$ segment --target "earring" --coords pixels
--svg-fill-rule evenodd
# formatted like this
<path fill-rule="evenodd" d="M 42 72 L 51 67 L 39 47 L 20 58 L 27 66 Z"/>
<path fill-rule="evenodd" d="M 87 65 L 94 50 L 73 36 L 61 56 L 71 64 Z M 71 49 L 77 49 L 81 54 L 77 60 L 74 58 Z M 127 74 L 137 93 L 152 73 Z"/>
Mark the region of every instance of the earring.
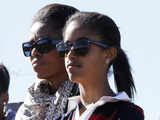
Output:
<path fill-rule="evenodd" d="M 3 105 L 6 106 L 7 104 L 6 100 L 5 102 L 4 100 Z"/>

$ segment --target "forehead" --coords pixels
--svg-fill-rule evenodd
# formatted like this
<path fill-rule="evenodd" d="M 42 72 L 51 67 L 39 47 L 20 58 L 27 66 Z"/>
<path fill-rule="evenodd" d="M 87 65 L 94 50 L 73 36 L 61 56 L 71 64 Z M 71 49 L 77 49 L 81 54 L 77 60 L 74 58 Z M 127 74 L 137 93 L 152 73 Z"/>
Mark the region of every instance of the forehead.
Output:
<path fill-rule="evenodd" d="M 51 27 L 47 24 L 45 24 L 40 22 L 36 22 L 31 26 L 30 30 L 29 39 L 29 41 L 35 41 L 41 37 L 49 37 L 53 39 L 60 39 L 61 37 L 61 35 L 59 35 L 55 27 L 55 30 L 53 26 L 52 30 Z"/>
<path fill-rule="evenodd" d="M 64 41 L 75 41 L 80 38 L 83 37 L 85 37 L 91 40 L 95 40 L 99 41 L 100 40 L 100 36 L 99 35 L 96 31 L 97 30 L 94 30 L 85 25 L 82 25 L 81 26 L 80 21 L 75 20 L 68 24 L 64 32 Z"/>

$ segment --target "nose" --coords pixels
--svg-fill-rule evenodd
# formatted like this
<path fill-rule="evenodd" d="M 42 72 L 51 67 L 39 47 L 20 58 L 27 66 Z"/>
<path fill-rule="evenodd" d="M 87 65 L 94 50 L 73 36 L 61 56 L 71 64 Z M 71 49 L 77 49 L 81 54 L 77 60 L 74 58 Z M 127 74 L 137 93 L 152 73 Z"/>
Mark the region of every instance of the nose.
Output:
<path fill-rule="evenodd" d="M 31 51 L 31 56 L 40 56 L 42 54 L 38 52 L 36 48 L 33 48 Z"/>
<path fill-rule="evenodd" d="M 69 51 L 66 55 L 66 57 L 68 57 L 69 59 L 73 59 L 78 56 L 75 55 L 74 48 L 73 46 L 72 46 Z"/>

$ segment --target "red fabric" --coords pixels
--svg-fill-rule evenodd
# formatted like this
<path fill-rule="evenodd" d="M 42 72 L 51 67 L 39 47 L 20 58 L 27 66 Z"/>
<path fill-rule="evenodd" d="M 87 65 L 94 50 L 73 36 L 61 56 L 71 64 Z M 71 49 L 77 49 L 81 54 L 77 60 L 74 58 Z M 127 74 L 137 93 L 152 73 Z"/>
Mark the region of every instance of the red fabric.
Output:
<path fill-rule="evenodd" d="M 94 114 L 88 119 L 91 120 L 113 120 L 117 114 L 117 112 L 115 112 L 109 117 L 107 117 L 101 114 Z"/>
<path fill-rule="evenodd" d="M 135 109 L 141 113 L 144 118 L 144 113 L 142 109 L 138 106 L 129 105 L 131 106 L 128 106 L 134 109 Z"/>

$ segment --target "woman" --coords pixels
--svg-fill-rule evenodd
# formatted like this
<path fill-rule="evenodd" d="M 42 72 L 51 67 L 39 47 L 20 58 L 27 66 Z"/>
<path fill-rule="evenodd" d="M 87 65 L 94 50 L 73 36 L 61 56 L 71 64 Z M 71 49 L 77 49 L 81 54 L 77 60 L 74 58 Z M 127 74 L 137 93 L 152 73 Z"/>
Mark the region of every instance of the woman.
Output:
<path fill-rule="evenodd" d="M 51 4 L 44 7 L 37 12 L 34 18 L 31 26 L 29 40 L 28 42 L 24 42 L 22 46 L 25 57 L 29 57 L 33 68 L 37 75 L 37 78 L 33 85 L 29 87 L 27 96 L 25 99 L 24 103 L 20 108 L 16 116 L 16 120 L 51 120 L 56 117 L 67 111 L 67 106 L 68 102 L 67 98 L 70 96 L 77 95 L 77 91 L 78 89 L 77 85 L 69 81 L 65 70 L 64 61 L 62 58 L 60 58 L 56 50 L 56 45 L 62 38 L 62 29 L 64 26 L 66 21 L 69 17 L 71 15 L 78 11 L 76 8 L 67 5 L 59 4 Z"/>
<path fill-rule="evenodd" d="M 127 58 L 124 52 L 121 47 L 120 42 L 120 33 L 117 26 L 111 18 L 102 14 L 89 12 L 79 12 L 72 16 L 67 22 L 65 26 L 63 34 L 64 36 L 64 42 L 61 42 L 56 46 L 60 56 L 65 58 L 65 65 L 69 78 L 74 82 L 79 83 L 80 96 L 70 98 L 71 102 L 76 104 L 76 107 L 69 114 L 62 117 L 61 119 L 74 120 L 144 120 L 143 110 L 139 107 L 131 102 L 131 98 L 133 98 L 135 87 Z M 114 93 L 109 84 L 108 79 L 108 73 L 111 66 L 113 66 L 114 79 L 116 84 L 117 89 L 117 93 Z"/>
<path fill-rule="evenodd" d="M 10 108 L 6 105 L 8 105 L 9 95 L 8 97 L 8 92 L 10 81 L 10 76 L 8 71 L 6 67 L 2 64 L 0 64 L 0 120 L 14 120 L 16 112 L 13 108 Z"/>

